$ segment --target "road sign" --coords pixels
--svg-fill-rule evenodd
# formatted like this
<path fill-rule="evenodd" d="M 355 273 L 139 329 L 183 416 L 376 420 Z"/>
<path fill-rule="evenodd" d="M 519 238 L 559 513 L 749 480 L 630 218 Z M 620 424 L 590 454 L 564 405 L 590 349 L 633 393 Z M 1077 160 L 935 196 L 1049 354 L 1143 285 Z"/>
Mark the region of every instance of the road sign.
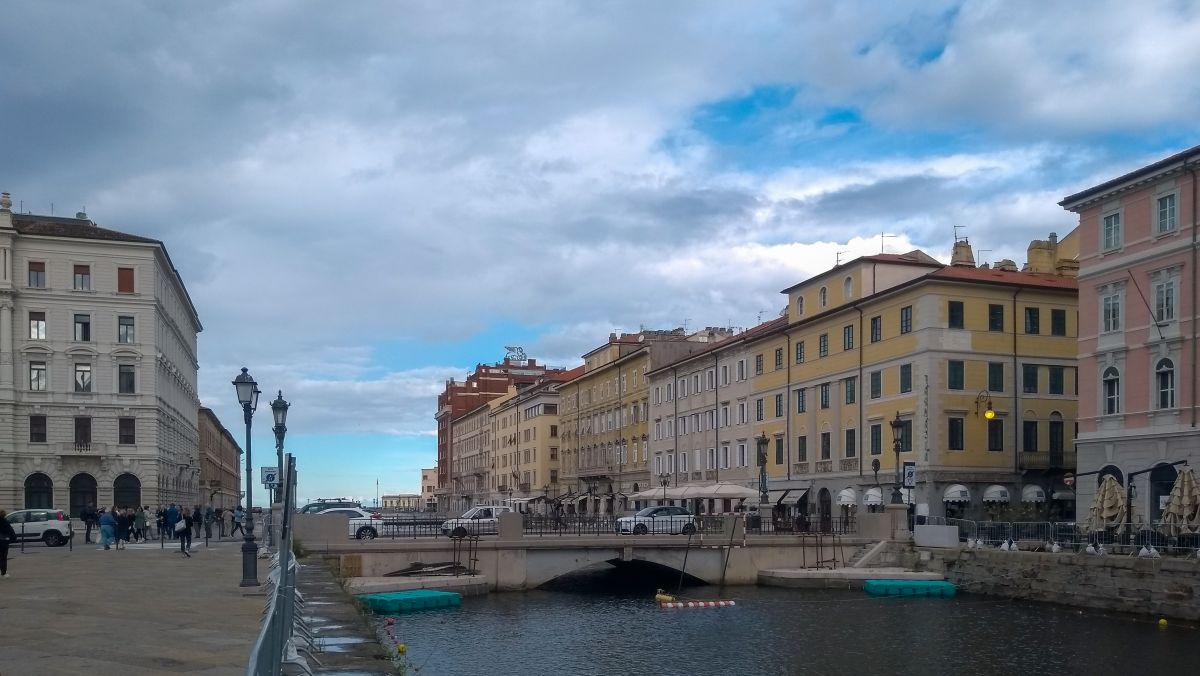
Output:
<path fill-rule="evenodd" d="M 907 461 L 903 463 L 903 487 L 911 489 L 916 487 L 916 463 L 911 461 Z"/>
<path fill-rule="evenodd" d="M 1075 484 L 1075 475 L 1072 473 L 1066 473 L 1063 477 L 1063 481 L 1066 486 L 1071 487 Z"/>
<path fill-rule="evenodd" d="M 261 467 L 261 483 L 266 487 L 271 487 L 279 485 L 279 471 L 277 467 Z"/>

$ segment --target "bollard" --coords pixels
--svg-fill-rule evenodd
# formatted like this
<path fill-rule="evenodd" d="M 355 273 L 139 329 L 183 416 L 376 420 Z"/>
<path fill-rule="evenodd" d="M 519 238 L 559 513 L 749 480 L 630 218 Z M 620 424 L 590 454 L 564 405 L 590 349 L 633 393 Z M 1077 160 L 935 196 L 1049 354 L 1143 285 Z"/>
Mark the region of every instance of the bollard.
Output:
<path fill-rule="evenodd" d="M 25 524 L 23 520 L 21 527 L 22 530 L 21 535 L 21 553 L 24 554 L 25 552 L 25 535 L 26 537 L 25 528 Z"/>

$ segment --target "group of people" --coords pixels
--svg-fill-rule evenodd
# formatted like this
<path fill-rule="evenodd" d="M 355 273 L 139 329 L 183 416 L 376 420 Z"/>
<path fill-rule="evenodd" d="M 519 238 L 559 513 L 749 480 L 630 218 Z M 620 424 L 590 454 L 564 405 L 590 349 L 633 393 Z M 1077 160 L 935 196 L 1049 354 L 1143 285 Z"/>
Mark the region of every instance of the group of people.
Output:
<path fill-rule="evenodd" d="M 190 510 L 185 506 L 173 504 L 153 510 L 146 506 L 132 508 L 115 506 L 109 510 L 102 508 L 98 510 L 89 505 L 78 516 L 85 526 L 85 543 L 91 544 L 92 529 L 98 527 L 101 549 L 108 550 L 115 546 L 120 549 L 120 543 L 141 542 L 157 539 L 179 540 L 181 553 L 190 557 L 193 532 L 196 539 L 200 537 L 202 527 L 206 538 L 213 538 L 213 524 L 218 526 L 217 537 L 222 538 L 242 530 L 242 522 L 245 515 L 240 505 L 235 509 L 194 506 Z"/>

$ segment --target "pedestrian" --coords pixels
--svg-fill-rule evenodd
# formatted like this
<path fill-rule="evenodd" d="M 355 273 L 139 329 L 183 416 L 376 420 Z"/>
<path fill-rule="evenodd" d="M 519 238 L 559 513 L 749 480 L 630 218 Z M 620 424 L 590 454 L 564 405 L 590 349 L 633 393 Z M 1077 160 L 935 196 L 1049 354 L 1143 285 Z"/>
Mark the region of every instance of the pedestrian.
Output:
<path fill-rule="evenodd" d="M 206 509 L 204 516 L 205 539 L 207 540 L 212 538 L 212 525 L 215 518 L 215 512 L 210 504 Z"/>
<path fill-rule="evenodd" d="M 244 517 L 244 513 L 240 504 L 233 513 L 233 524 L 229 535 L 232 537 L 236 531 L 241 531 L 244 538 L 245 534 L 242 524 Z"/>
<path fill-rule="evenodd" d="M 156 512 L 156 526 L 158 533 L 159 539 L 168 537 L 166 527 L 166 510 L 164 507 L 160 506 Z"/>
<path fill-rule="evenodd" d="M 100 536 L 103 550 L 109 550 L 111 543 L 115 540 L 116 520 L 112 513 L 108 512 L 101 508 L 98 520 L 100 527 Z"/>
<path fill-rule="evenodd" d="M 192 520 L 192 516 L 184 509 L 179 521 L 176 525 L 177 532 L 180 542 L 180 552 L 190 559 L 190 553 L 192 537 L 191 535 L 193 526 Z"/>
<path fill-rule="evenodd" d="M 229 511 L 224 507 L 219 507 L 217 511 L 218 524 L 219 528 L 219 538 L 225 538 L 227 531 L 227 523 L 229 515 Z"/>
<path fill-rule="evenodd" d="M 14 530 L 7 520 L 7 512 L 0 508 L 0 578 L 6 578 L 10 577 L 8 570 L 8 551 L 10 542 L 16 541 L 17 536 Z"/>
<path fill-rule="evenodd" d="M 144 542 L 146 539 L 145 533 L 146 525 L 146 515 L 144 509 L 138 508 L 134 516 L 134 538 L 135 542 Z"/>
<path fill-rule="evenodd" d="M 202 513 L 199 505 L 195 505 L 191 514 L 196 538 L 199 538 L 202 524 Z"/>
<path fill-rule="evenodd" d="M 81 510 L 80 518 L 85 526 L 85 544 L 91 544 L 91 537 L 92 531 L 96 524 L 97 515 L 94 506 L 89 503 Z"/>
<path fill-rule="evenodd" d="M 180 511 L 173 502 L 171 503 L 166 514 L 166 524 L 169 537 L 174 538 L 176 537 L 176 531 L 175 527 L 180 518 Z"/>

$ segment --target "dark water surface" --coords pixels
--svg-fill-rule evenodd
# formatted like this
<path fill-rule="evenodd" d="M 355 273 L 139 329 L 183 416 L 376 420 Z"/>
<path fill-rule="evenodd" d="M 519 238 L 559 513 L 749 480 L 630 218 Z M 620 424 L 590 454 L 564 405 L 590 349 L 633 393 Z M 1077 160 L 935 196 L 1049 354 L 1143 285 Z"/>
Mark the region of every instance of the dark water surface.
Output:
<path fill-rule="evenodd" d="M 1199 673 L 1200 631 L 1179 624 L 1163 629 L 1150 622 L 1044 605 L 964 595 L 953 599 L 874 599 L 861 592 L 735 587 L 720 593 L 716 587 L 684 588 L 688 598 L 733 598 L 739 604 L 733 608 L 661 610 L 651 600 L 654 587 L 674 582 L 638 580 L 613 571 L 574 577 L 548 590 L 464 598 L 461 609 L 424 612 L 397 617 L 396 636 L 408 644 L 408 655 L 422 676 L 515 675 L 723 675 L 774 676 L 798 674 L 943 674 L 957 676 L 980 674 L 1073 674 L 1178 675 Z"/>

